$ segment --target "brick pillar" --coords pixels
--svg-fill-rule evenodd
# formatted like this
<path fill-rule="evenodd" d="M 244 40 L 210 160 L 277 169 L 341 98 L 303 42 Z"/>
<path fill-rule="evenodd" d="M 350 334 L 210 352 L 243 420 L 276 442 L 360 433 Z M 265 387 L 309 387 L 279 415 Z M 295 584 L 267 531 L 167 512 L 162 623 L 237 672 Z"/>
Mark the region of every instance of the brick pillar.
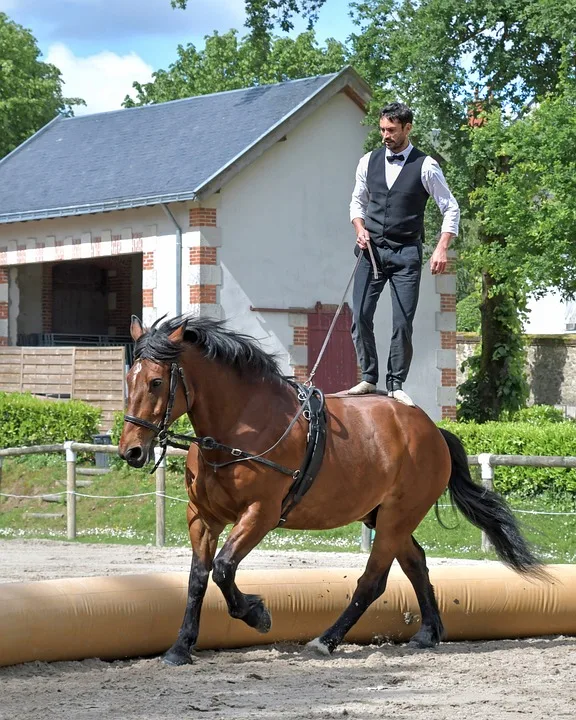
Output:
<path fill-rule="evenodd" d="M 149 327 L 157 317 L 155 301 L 156 277 L 154 251 L 143 252 L 142 265 L 142 311 L 144 324 Z"/>
<path fill-rule="evenodd" d="M 456 281 L 454 253 L 449 253 L 450 258 L 445 274 L 435 276 L 436 292 L 439 296 L 440 312 L 436 312 L 436 329 L 440 336 L 440 348 L 437 352 L 437 367 L 440 372 L 440 383 L 437 389 L 437 402 L 441 409 L 441 419 L 456 420 Z"/>
<path fill-rule="evenodd" d="M 293 374 L 297 381 L 302 382 L 307 381 L 309 373 L 308 366 L 308 344 L 309 340 L 308 327 L 308 315 L 304 313 L 289 313 L 289 324 L 293 329 L 293 343 L 289 346 L 290 360 L 293 370 Z"/>
<path fill-rule="evenodd" d="M 9 272 L 8 267 L 0 267 L 0 345 L 8 345 L 9 335 L 8 329 L 9 289 Z"/>
<path fill-rule="evenodd" d="M 108 270 L 108 319 L 109 327 L 108 331 L 110 335 L 125 335 L 129 334 L 131 311 L 132 260 L 130 256 L 121 256 L 116 258 L 111 258 L 111 266 Z"/>
<path fill-rule="evenodd" d="M 52 333 L 53 308 L 53 296 L 52 273 L 53 264 L 45 263 L 42 266 L 42 331 L 45 333 Z"/>
<path fill-rule="evenodd" d="M 220 244 L 220 231 L 217 225 L 217 208 L 192 207 L 189 211 L 189 218 L 190 230 L 186 235 L 186 244 L 189 249 L 188 262 L 188 293 L 184 301 L 185 306 L 187 300 L 187 312 L 193 315 L 220 318 L 222 314 L 221 306 L 219 300 L 219 290 L 222 280 L 222 272 L 218 260 L 218 248 Z"/>

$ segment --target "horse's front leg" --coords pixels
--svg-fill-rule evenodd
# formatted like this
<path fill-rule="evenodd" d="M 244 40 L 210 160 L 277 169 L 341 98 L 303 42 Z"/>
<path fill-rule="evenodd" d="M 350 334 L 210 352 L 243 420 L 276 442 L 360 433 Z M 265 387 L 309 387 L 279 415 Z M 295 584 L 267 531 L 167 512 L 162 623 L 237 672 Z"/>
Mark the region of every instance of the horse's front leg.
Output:
<path fill-rule="evenodd" d="M 263 634 L 271 629 L 271 617 L 260 596 L 242 593 L 235 583 L 235 577 L 237 568 L 242 559 L 260 542 L 267 533 L 275 527 L 278 521 L 277 511 L 268 511 L 258 504 L 252 504 L 235 524 L 222 548 L 214 560 L 212 577 L 222 592 L 227 604 L 229 613 L 234 618 L 240 619 Z"/>
<path fill-rule="evenodd" d="M 187 513 L 188 517 L 189 533 L 193 551 L 191 567 L 189 578 L 186 608 L 182 624 L 176 641 L 163 657 L 165 663 L 171 665 L 182 665 L 191 663 L 191 653 L 198 637 L 200 613 L 207 586 L 219 535 L 223 528 L 209 528 L 199 518 L 196 508 L 189 504 Z"/>

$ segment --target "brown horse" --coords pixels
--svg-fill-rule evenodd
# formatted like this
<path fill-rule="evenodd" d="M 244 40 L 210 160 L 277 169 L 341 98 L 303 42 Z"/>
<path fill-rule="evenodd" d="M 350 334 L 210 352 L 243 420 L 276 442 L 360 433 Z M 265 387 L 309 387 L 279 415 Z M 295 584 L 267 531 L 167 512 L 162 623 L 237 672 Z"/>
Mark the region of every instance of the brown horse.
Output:
<path fill-rule="evenodd" d="M 128 412 L 120 441 L 120 454 L 132 467 L 144 466 L 156 436 L 165 439 L 166 426 L 186 412 L 198 436 L 214 438 L 219 445 L 191 446 L 187 457 L 186 484 L 189 500 L 187 518 L 193 553 L 185 615 L 177 640 L 164 657 L 165 662 L 178 665 L 191 662 L 190 654 L 197 639 L 200 612 L 210 573 L 224 595 L 230 615 L 265 633 L 271 626 L 271 618 L 260 596 L 243 594 L 234 582 L 238 564 L 279 522 L 283 502 L 294 479 L 270 465 L 227 452 L 234 447 L 284 468 L 298 469 L 305 452 L 308 421 L 302 413 L 290 427 L 301 406 L 293 386 L 280 372 L 276 360 L 259 348 L 253 339 L 230 331 L 217 321 L 182 317 L 155 323 L 149 331 L 133 316 L 131 327 L 136 359 L 128 375 Z M 407 406 L 381 395 L 358 396 L 334 395 L 326 396 L 326 448 L 321 468 L 310 489 L 286 517 L 285 529 L 330 529 L 361 520 L 375 528 L 375 537 L 365 570 L 347 609 L 312 645 L 323 654 L 332 653 L 371 603 L 384 592 L 391 565 L 395 557 L 413 586 L 421 609 L 421 626 L 410 642 L 414 647 L 434 647 L 443 637 L 443 627 L 427 568 L 425 554 L 411 534 L 448 486 L 452 501 L 465 517 L 488 534 L 501 560 L 522 574 L 543 575 L 542 567 L 525 542 L 507 505 L 499 496 L 476 485 L 470 477 L 465 450 L 456 436 L 437 427 L 421 409 Z M 218 538 L 227 524 L 234 525 L 216 558 Z"/>

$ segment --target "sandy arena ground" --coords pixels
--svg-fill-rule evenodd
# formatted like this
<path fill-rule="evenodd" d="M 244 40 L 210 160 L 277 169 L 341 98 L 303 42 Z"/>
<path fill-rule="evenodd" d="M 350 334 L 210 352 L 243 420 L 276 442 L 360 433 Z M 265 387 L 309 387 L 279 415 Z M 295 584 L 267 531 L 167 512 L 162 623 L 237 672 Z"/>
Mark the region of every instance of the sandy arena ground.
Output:
<path fill-rule="evenodd" d="M 204 651 L 197 654 L 193 665 L 179 668 L 166 667 L 157 659 L 139 659 L 109 663 L 96 660 L 54 663 L 37 662 L 0 669 L 0 720 L 174 720 L 180 718 L 215 720 L 295 720 L 391 718 L 398 720 L 506 720 L 519 717 L 540 720 L 576 719 L 576 637 L 555 637 L 510 641 L 445 643 L 433 651 L 418 651 L 395 645 L 372 646 L 342 645 L 330 659 L 317 657 L 301 646 L 286 644 L 230 651 Z M 189 570 L 189 549 L 75 544 L 47 541 L 0 541 L 0 583 L 82 576 Z M 366 555 L 343 553 L 287 553 L 254 551 L 243 564 L 244 568 L 287 567 L 363 567 Z M 453 562 L 430 560 L 429 564 Z"/>

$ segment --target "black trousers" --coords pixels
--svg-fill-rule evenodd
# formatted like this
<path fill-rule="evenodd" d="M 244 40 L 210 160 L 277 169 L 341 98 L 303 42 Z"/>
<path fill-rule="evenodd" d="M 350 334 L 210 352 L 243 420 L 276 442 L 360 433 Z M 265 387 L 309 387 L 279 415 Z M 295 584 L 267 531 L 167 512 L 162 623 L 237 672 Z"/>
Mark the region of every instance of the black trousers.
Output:
<path fill-rule="evenodd" d="M 379 298 L 387 282 L 390 286 L 392 310 L 392 333 L 386 378 L 386 386 L 388 390 L 400 389 L 407 376 L 413 355 L 412 342 L 413 321 L 417 307 L 422 267 L 422 245 L 406 245 L 394 249 L 387 246 L 381 247 L 373 245 L 374 256 L 379 270 L 379 278 L 375 281 L 369 253 L 365 249 L 354 279 L 353 296 L 353 322 L 351 332 L 362 373 L 362 379 L 374 384 L 380 379 L 373 320 Z"/>

